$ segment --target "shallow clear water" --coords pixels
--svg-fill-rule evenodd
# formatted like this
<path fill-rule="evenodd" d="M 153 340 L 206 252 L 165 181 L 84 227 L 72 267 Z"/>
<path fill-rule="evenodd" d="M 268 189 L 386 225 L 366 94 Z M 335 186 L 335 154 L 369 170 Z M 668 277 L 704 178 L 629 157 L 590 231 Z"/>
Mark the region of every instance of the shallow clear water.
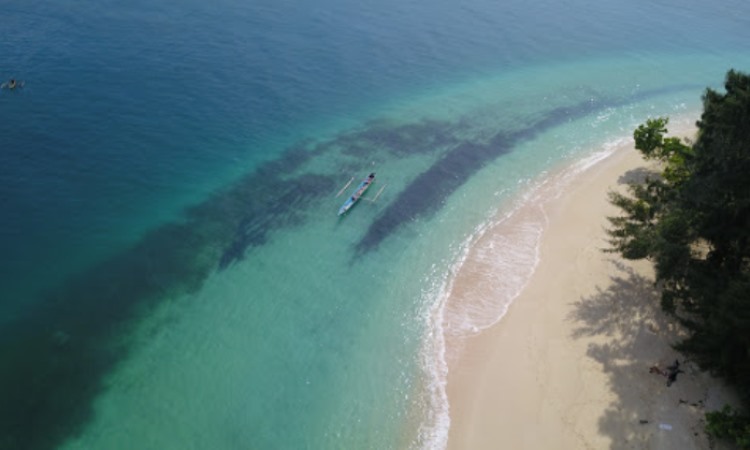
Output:
<path fill-rule="evenodd" d="M 442 447 L 448 420 L 441 389 L 440 323 L 432 320 L 451 274 L 475 235 L 511 208 L 515 199 L 560 163 L 582 159 L 624 137 L 649 116 L 696 117 L 705 87 L 720 87 L 726 70 L 750 68 L 750 7 L 739 1 L 710 6 L 699 2 L 491 2 L 249 2 L 223 1 L 216 3 L 33 2 L 7 8 L 0 21 L 4 32 L 2 77 L 25 79 L 24 89 L 0 91 L 0 241 L 5 257 L 0 265 L 4 291 L 0 314 L 2 414 L 0 448 L 367 448 Z M 381 193 L 376 203 L 362 201 L 343 219 L 335 215 L 344 198 L 335 195 L 350 178 L 361 179 L 372 170 L 379 174 L 367 197 Z M 512 291 L 524 282 L 529 251 L 508 252 L 497 283 Z M 478 297 L 477 316 L 490 322 L 501 316 L 503 304 L 484 309 Z"/>

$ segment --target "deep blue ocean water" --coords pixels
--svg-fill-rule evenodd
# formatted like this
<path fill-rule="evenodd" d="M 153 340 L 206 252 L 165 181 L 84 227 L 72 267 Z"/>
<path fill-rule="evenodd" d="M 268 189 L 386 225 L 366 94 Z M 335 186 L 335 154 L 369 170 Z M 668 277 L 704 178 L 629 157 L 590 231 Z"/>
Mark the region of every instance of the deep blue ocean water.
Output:
<path fill-rule="evenodd" d="M 442 426 L 424 363 L 425 317 L 469 235 L 497 214 L 506 197 L 555 164 L 625 135 L 650 115 L 695 114 L 705 87 L 719 88 L 727 69 L 750 70 L 750 4 L 740 1 L 522 1 L 327 1 L 110 2 L 40 0 L 5 4 L 0 19 L 0 78 L 25 80 L 24 88 L 0 91 L 0 272 L 3 292 L 0 307 L 0 387 L 3 393 L 0 448 L 364 448 L 441 447 Z M 341 201 L 333 196 L 352 177 L 358 180 L 373 169 L 379 177 L 372 190 L 384 189 L 377 203 L 359 205 L 343 220 L 334 215 Z"/>

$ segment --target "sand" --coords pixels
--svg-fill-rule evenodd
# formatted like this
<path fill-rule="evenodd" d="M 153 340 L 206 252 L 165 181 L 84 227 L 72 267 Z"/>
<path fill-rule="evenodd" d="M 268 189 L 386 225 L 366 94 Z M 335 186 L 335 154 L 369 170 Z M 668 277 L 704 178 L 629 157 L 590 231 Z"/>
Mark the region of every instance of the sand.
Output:
<path fill-rule="evenodd" d="M 546 224 L 541 235 L 537 266 L 530 280 L 499 322 L 472 336 L 448 336 L 448 395 L 451 421 L 448 440 L 448 449 L 682 449 L 717 448 L 704 433 L 704 411 L 719 408 L 726 402 L 734 403 L 732 392 L 670 347 L 682 333 L 676 322 L 660 312 L 649 261 L 631 262 L 601 251 L 606 246 L 607 217 L 618 212 L 606 199 L 609 189 L 624 190 L 624 180 L 642 176 L 647 165 L 630 142 L 621 146 L 610 156 L 577 175 L 556 197 L 531 202 L 515 215 L 516 223 L 541 214 Z M 458 273 L 448 302 L 461 302 L 462 292 L 481 281 L 483 274 L 471 269 L 472 254 Z M 684 371 L 669 388 L 664 376 L 648 372 L 651 366 L 666 367 L 678 358 Z M 489 231 L 485 239 L 519 224 L 505 224 Z"/>

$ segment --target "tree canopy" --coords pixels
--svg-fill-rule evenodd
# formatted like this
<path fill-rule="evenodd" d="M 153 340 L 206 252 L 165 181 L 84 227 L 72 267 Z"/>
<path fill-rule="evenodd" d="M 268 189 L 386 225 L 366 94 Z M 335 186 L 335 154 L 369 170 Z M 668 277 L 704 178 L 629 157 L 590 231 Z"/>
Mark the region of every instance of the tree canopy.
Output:
<path fill-rule="evenodd" d="M 676 348 L 689 355 L 704 368 L 723 377 L 739 388 L 746 402 L 750 402 L 750 76 L 731 69 L 726 76 L 723 93 L 708 88 L 703 96 L 703 112 L 697 124 L 698 132 L 694 143 L 667 136 L 668 118 L 650 119 L 634 131 L 635 146 L 645 158 L 658 161 L 661 172 L 647 178 L 644 183 L 629 185 L 628 196 L 612 192 L 609 199 L 623 211 L 621 216 L 609 218 L 611 225 L 609 230 L 611 250 L 631 259 L 647 258 L 654 262 L 657 282 L 662 288 L 661 307 L 679 318 L 690 333 Z"/>

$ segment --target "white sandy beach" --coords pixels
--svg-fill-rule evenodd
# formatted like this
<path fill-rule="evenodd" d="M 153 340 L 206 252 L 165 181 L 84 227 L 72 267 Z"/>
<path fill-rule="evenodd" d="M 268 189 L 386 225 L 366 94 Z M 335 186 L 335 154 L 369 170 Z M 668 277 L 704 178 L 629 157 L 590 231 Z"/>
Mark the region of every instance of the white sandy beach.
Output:
<path fill-rule="evenodd" d="M 614 254 L 605 253 L 607 217 L 618 212 L 608 201 L 607 191 L 624 188 L 625 178 L 642 176 L 645 164 L 631 142 L 578 176 L 555 198 L 530 203 L 510 221 L 488 232 L 484 239 L 518 226 L 528 217 L 541 215 L 546 223 L 541 239 L 539 263 L 530 280 L 501 321 L 472 337 L 448 336 L 448 394 L 451 422 L 448 440 L 449 449 L 617 449 L 624 448 L 671 449 L 700 449 L 715 447 L 703 433 L 705 409 L 717 409 L 732 399 L 731 393 L 669 346 L 679 334 L 678 326 L 658 309 L 658 294 L 653 285 L 653 274 L 648 261 L 626 262 Z M 482 271 L 473 270 L 471 253 L 455 279 L 448 303 L 461 302 L 462 293 L 484 280 Z M 670 388 L 666 386 L 666 377 L 648 372 L 653 365 L 663 368 L 679 358 L 685 371 Z"/>

